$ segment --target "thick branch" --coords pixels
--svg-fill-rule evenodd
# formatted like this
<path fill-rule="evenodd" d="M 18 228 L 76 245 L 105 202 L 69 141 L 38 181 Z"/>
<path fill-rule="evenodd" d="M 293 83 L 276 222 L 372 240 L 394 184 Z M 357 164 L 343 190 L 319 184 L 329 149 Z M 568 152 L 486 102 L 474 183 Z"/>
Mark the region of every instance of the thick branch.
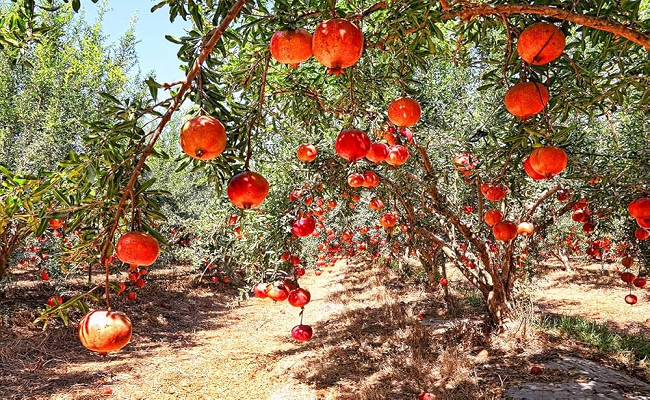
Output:
<path fill-rule="evenodd" d="M 554 187 L 546 190 L 540 197 L 524 214 L 520 219 L 520 222 L 528 220 L 533 214 L 538 207 L 547 199 L 561 189 L 560 184 Z"/>

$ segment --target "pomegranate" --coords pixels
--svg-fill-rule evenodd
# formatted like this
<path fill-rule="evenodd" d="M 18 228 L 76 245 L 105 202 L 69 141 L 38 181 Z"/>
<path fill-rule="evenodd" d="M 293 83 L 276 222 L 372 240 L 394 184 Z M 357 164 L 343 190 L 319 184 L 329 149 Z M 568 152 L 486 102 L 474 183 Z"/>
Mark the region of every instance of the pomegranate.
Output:
<path fill-rule="evenodd" d="M 287 299 L 289 295 L 289 292 L 286 287 L 282 284 L 276 284 L 274 285 L 269 285 L 266 290 L 267 297 L 275 301 L 283 301 Z"/>
<path fill-rule="evenodd" d="M 634 264 L 634 259 L 630 257 L 624 257 L 621 261 L 621 263 L 624 267 L 629 268 Z"/>
<path fill-rule="evenodd" d="M 644 241 L 650 237 L 650 232 L 647 230 L 640 228 L 639 228 L 635 230 L 634 235 L 636 238 L 642 241 Z"/>
<path fill-rule="evenodd" d="M 650 198 L 640 198 L 636 200 L 629 203 L 628 207 L 628 211 L 630 215 L 634 218 L 639 219 L 643 219 L 650 218 Z"/>
<path fill-rule="evenodd" d="M 310 325 L 302 325 L 302 324 L 294 327 L 291 332 L 292 337 L 296 340 L 301 341 L 309 341 L 312 337 L 313 335 L 313 331 Z"/>
<path fill-rule="evenodd" d="M 359 187 L 364 186 L 365 180 L 364 175 L 359 173 L 354 173 L 350 175 L 349 174 L 347 181 L 349 186 L 355 188 Z"/>
<path fill-rule="evenodd" d="M 388 107 L 388 117 L 393 124 L 402 127 L 409 127 L 415 125 L 419 120 L 421 116 L 421 108 L 419 104 L 416 100 L 406 97 L 402 97 L 394 100 Z"/>
<path fill-rule="evenodd" d="M 541 84 L 533 82 L 524 82 L 512 86 L 506 93 L 504 100 L 506 108 L 510 113 L 525 120 L 541 112 L 546 106 L 549 100 L 549 93 L 547 88 Z"/>
<path fill-rule="evenodd" d="M 623 282 L 627 283 L 631 283 L 635 280 L 636 276 L 633 273 L 629 272 L 624 272 L 620 274 L 620 278 Z"/>
<path fill-rule="evenodd" d="M 530 374 L 535 375 L 540 375 L 542 372 L 542 368 L 538 366 L 533 366 L 532 368 L 531 366 Z"/>
<path fill-rule="evenodd" d="M 636 304 L 638 300 L 636 295 L 633 294 L 629 294 L 625 296 L 625 302 L 628 304 L 632 305 Z"/>
<path fill-rule="evenodd" d="M 647 283 L 647 279 L 644 277 L 637 277 L 632 281 L 634 286 L 638 287 L 639 288 L 643 288 L 645 287 Z"/>
<path fill-rule="evenodd" d="M 395 166 L 400 166 L 407 162 L 409 155 L 408 149 L 404 146 L 400 145 L 396 145 L 389 148 L 389 152 L 386 161 L 389 164 Z"/>
<path fill-rule="evenodd" d="M 566 153 L 561 149 L 556 147 L 548 146 L 534 149 L 529 157 L 530 165 L 534 171 L 546 178 L 552 177 L 562 172 L 566 168 L 568 160 Z"/>
<path fill-rule="evenodd" d="M 572 215 L 572 220 L 575 222 L 584 222 L 587 220 L 587 216 L 583 213 L 581 212 L 577 212 Z"/>
<path fill-rule="evenodd" d="M 305 218 L 300 218 L 293 222 L 292 227 L 292 233 L 297 236 L 302 237 L 308 236 L 314 232 L 316 224 L 316 220 L 312 217 L 303 217 Z"/>
<path fill-rule="evenodd" d="M 642 219 L 641 218 L 637 218 L 636 221 L 639 226 L 640 227 L 646 229 L 650 229 L 650 218 L 646 218 Z"/>
<path fill-rule="evenodd" d="M 482 193 L 488 200 L 493 201 L 499 201 L 506 197 L 507 187 L 503 185 L 487 184 L 483 184 L 480 188 Z"/>
<path fill-rule="evenodd" d="M 294 269 L 294 273 L 296 277 L 300 277 L 304 276 L 306 272 L 304 268 L 302 267 L 295 267 Z"/>
<path fill-rule="evenodd" d="M 49 226 L 54 230 L 56 230 L 62 228 L 64 225 L 64 219 L 62 218 L 60 219 L 50 219 L 48 222 Z"/>
<path fill-rule="evenodd" d="M 528 236 L 533 235 L 534 231 L 534 227 L 532 223 L 528 222 L 521 222 L 517 227 L 517 234 L 522 235 L 526 235 Z"/>
<path fill-rule="evenodd" d="M 441 278 L 440 281 L 440 285 L 443 286 L 448 286 L 448 279 L 446 278 Z"/>
<path fill-rule="evenodd" d="M 493 226 L 492 228 L 495 239 L 499 241 L 509 241 L 513 239 L 517 236 L 517 226 L 513 222 L 507 221 L 501 221 Z"/>
<path fill-rule="evenodd" d="M 338 75 L 346 68 L 354 65 L 361 57 L 364 47 L 364 38 L 362 33 L 359 28 L 347 20 L 335 18 L 323 22 L 316 27 L 312 40 L 312 46 L 313 54 L 317 60 L 328 68 L 328 73 Z"/>
<path fill-rule="evenodd" d="M 453 158 L 453 163 L 457 171 L 461 173 L 464 176 L 470 176 L 477 165 L 478 161 L 476 157 L 468 153 L 458 155 Z"/>
<path fill-rule="evenodd" d="M 247 209 L 257 207 L 262 204 L 269 192 L 269 184 L 263 176 L 255 172 L 245 171 L 232 177 L 228 184 L 227 193 L 230 200 L 234 205 L 240 208 Z"/>
<path fill-rule="evenodd" d="M 375 172 L 371 171 L 365 171 L 363 175 L 364 180 L 362 186 L 369 188 L 371 188 L 375 187 L 379 185 L 379 177 Z"/>
<path fill-rule="evenodd" d="M 552 24 L 544 22 L 538 22 L 526 28 L 520 35 L 517 42 L 517 50 L 520 57 L 529 64 L 536 65 L 542 65 L 547 64 L 555 60 L 561 56 L 565 47 L 565 36 L 560 28 Z"/>
<path fill-rule="evenodd" d="M 133 292 L 129 292 L 128 294 L 127 292 L 127 299 L 130 301 L 135 301 L 137 297 L 137 293 Z"/>
<path fill-rule="evenodd" d="M 588 233 L 593 232 L 594 228 L 594 226 L 590 223 L 584 223 L 582 227 L 583 231 Z"/>
<path fill-rule="evenodd" d="M 388 146 L 386 144 L 377 142 L 378 143 L 372 143 L 366 157 L 368 160 L 377 164 L 382 163 L 380 162 L 385 161 L 388 156 L 389 150 Z"/>
<path fill-rule="evenodd" d="M 492 210 L 488 210 L 484 215 L 483 219 L 486 223 L 487 225 L 491 227 L 493 226 L 502 220 L 503 216 L 503 215 L 500 210 L 493 209 Z"/>
<path fill-rule="evenodd" d="M 270 52 L 272 57 L 276 60 L 281 63 L 290 65 L 294 69 L 298 67 L 298 64 L 307 60 L 312 56 L 312 35 L 306 29 L 300 28 L 296 30 L 288 30 L 275 32 L 270 41 Z"/>
<path fill-rule="evenodd" d="M 58 296 L 53 296 L 48 298 L 47 303 L 48 306 L 53 307 L 57 305 L 59 305 L 63 303 L 63 301 L 62 297 Z"/>
<path fill-rule="evenodd" d="M 547 178 L 545 176 L 538 173 L 533 169 L 530 163 L 530 157 L 529 157 L 524 161 L 523 166 L 524 170 L 527 175 L 534 180 L 542 180 Z"/>
<path fill-rule="evenodd" d="M 207 116 L 197 116 L 185 122 L 181 128 L 180 137 L 180 144 L 183 151 L 189 156 L 199 160 L 210 160 L 216 158 L 223 152 L 226 147 L 226 132 L 222 123 L 213 117 Z"/>
<path fill-rule="evenodd" d="M 371 210 L 378 211 L 382 209 L 383 207 L 384 206 L 382 201 L 378 198 L 373 198 L 369 203 L 369 207 Z"/>
<path fill-rule="evenodd" d="M 308 304 L 311 298 L 310 292 L 307 290 L 302 288 L 298 288 L 291 291 L 288 298 L 288 301 L 292 306 L 301 308 Z"/>
<path fill-rule="evenodd" d="M 379 220 L 380 225 L 386 229 L 387 229 L 391 228 L 395 226 L 397 222 L 397 216 L 396 214 L 391 212 L 387 212 L 387 213 L 382 214 Z"/>
<path fill-rule="evenodd" d="M 118 311 L 114 311 L 95 310 L 86 314 L 81 320 L 78 326 L 78 333 L 80 341 L 87 349 L 97 352 L 101 355 L 105 355 L 109 352 L 119 350 L 129 343 L 132 333 L 132 325 L 130 320 L 126 314 Z"/>
<path fill-rule="evenodd" d="M 369 150 L 371 145 L 370 139 L 364 131 L 354 130 L 343 130 L 338 136 L 336 140 L 335 147 L 337 154 L 349 162 L 353 163 L 362 158 L 365 157 Z"/>
<path fill-rule="evenodd" d="M 317 156 L 317 150 L 315 146 L 311 144 L 301 144 L 297 149 L 297 157 L 300 161 L 305 162 L 310 162 L 314 161 Z"/>
<path fill-rule="evenodd" d="M 159 246 L 158 242 L 154 237 L 142 232 L 130 232 L 121 236 L 118 241 L 116 247 L 116 253 L 119 260 L 125 263 L 136 266 L 148 266 L 154 263 L 158 257 L 159 253 Z"/>

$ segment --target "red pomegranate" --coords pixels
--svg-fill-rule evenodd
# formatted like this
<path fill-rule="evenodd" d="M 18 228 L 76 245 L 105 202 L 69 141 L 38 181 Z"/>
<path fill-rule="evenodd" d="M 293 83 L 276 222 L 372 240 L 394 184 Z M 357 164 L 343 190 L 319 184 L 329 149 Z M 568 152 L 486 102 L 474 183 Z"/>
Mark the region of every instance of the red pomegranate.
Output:
<path fill-rule="evenodd" d="M 533 375 L 540 375 L 542 372 L 542 368 L 538 366 L 535 366 L 531 367 L 530 373 Z"/>
<path fill-rule="evenodd" d="M 386 229 L 387 229 L 391 228 L 395 226 L 397 222 L 397 217 L 396 213 L 388 212 L 383 214 L 379 217 L 379 221 L 380 225 Z"/>
<path fill-rule="evenodd" d="M 534 226 L 532 223 L 528 222 L 521 222 L 517 227 L 517 234 L 522 235 L 526 235 L 528 236 L 533 235 L 534 231 Z"/>
<path fill-rule="evenodd" d="M 386 144 L 377 142 L 378 143 L 372 143 L 366 157 L 370 161 L 378 164 L 385 160 L 388 156 L 389 150 L 388 146 Z"/>
<path fill-rule="evenodd" d="M 292 227 L 292 233 L 297 236 L 302 237 L 308 236 L 313 233 L 315 229 L 316 221 L 313 217 L 304 217 L 300 218 L 293 222 Z"/>
<path fill-rule="evenodd" d="M 125 263 L 136 266 L 148 266 L 154 263 L 158 257 L 159 253 L 159 245 L 157 240 L 153 237 L 147 234 L 140 232 L 130 232 L 121 236 L 118 241 L 116 247 L 116 253 L 119 260 Z"/>
<path fill-rule="evenodd" d="M 267 283 L 261 282 L 254 286 L 253 291 L 254 296 L 258 298 L 265 298 L 267 297 L 267 293 L 266 293 L 268 285 Z"/>
<path fill-rule="evenodd" d="M 421 116 L 421 108 L 418 102 L 412 98 L 402 97 L 394 100 L 388 107 L 388 117 L 393 124 L 402 127 L 409 127 L 415 125 L 419 120 Z"/>
<path fill-rule="evenodd" d="M 444 278 L 441 278 L 440 281 L 440 285 L 443 286 L 448 286 L 448 279 Z"/>
<path fill-rule="evenodd" d="M 512 222 L 508 221 L 501 221 L 493 226 L 492 231 L 493 229 L 493 234 L 496 240 L 503 241 L 509 241 L 513 239 L 517 236 L 517 225 Z"/>
<path fill-rule="evenodd" d="M 49 226 L 54 230 L 56 230 L 62 228 L 64 224 L 64 219 L 62 218 L 60 219 L 50 219 L 48 222 Z"/>
<path fill-rule="evenodd" d="M 458 155 L 453 158 L 453 163 L 457 171 L 464 176 L 470 176 L 475 168 L 478 164 L 478 159 L 471 154 L 467 153 Z"/>
<path fill-rule="evenodd" d="M 112 311 L 96 310 L 88 313 L 80 320 L 78 327 L 78 335 L 81 342 L 87 349 L 97 352 L 101 355 L 105 355 L 109 352 L 119 350 L 129 343 L 132 333 L 132 325 L 130 320 L 126 314 L 118 311 Z"/>
<path fill-rule="evenodd" d="M 63 303 L 63 301 L 62 297 L 58 296 L 52 296 L 48 298 L 47 302 L 46 302 L 48 306 L 53 307 L 57 305 L 59 305 Z"/>
<path fill-rule="evenodd" d="M 364 185 L 365 181 L 364 175 L 360 173 L 354 173 L 349 175 L 347 181 L 349 186 L 355 188 L 360 187 Z"/>
<path fill-rule="evenodd" d="M 500 210 L 493 209 L 492 210 L 488 210 L 484 215 L 483 219 L 486 223 L 487 225 L 491 227 L 493 226 L 502 220 L 503 216 L 503 215 Z"/>
<path fill-rule="evenodd" d="M 293 328 L 292 329 L 291 334 L 294 339 L 300 341 L 308 341 L 312 338 L 313 334 L 313 331 L 310 325 L 298 325 Z M 321 271 L 316 271 L 319 272 Z"/>
<path fill-rule="evenodd" d="M 338 136 L 336 140 L 335 147 L 337 154 L 349 162 L 353 163 L 362 158 L 365 157 L 369 150 L 371 145 L 370 139 L 365 132 L 358 130 L 343 130 Z"/>
<path fill-rule="evenodd" d="M 210 160 L 216 158 L 223 152 L 226 147 L 226 132 L 222 123 L 213 117 L 207 116 L 197 116 L 185 122 L 181 128 L 180 137 L 180 144 L 183 151 L 191 157 L 201 160 Z"/>
<path fill-rule="evenodd" d="M 503 185 L 489 184 L 482 184 L 480 189 L 482 194 L 490 201 L 499 201 L 506 197 L 507 187 Z"/>
<path fill-rule="evenodd" d="M 646 218 L 642 219 L 641 218 L 637 218 L 636 221 L 639 226 L 640 227 L 646 229 L 650 229 L 650 218 Z"/>
<path fill-rule="evenodd" d="M 590 223 L 584 223 L 582 227 L 583 231 L 588 233 L 593 232 L 594 228 L 594 226 Z"/>
<path fill-rule="evenodd" d="M 583 213 L 581 212 L 577 212 L 572 215 L 572 220 L 576 222 L 584 222 L 587 220 L 587 216 Z"/>
<path fill-rule="evenodd" d="M 345 69 L 355 64 L 361 57 L 364 47 L 364 38 L 362 33 L 359 28 L 347 20 L 338 18 L 325 21 L 318 25 L 315 30 L 312 41 L 312 47 L 313 53 L 316 59 L 328 68 L 328 73 L 338 75 Z"/>
<path fill-rule="evenodd" d="M 525 172 L 528 176 L 534 180 L 542 180 L 547 178 L 545 176 L 538 173 L 533 169 L 530 163 L 530 157 L 528 157 L 524 162 L 523 167 Z"/>
<path fill-rule="evenodd" d="M 312 35 L 306 29 L 300 28 L 296 30 L 288 30 L 275 32 L 270 41 L 270 52 L 272 57 L 279 62 L 284 64 L 288 64 L 294 69 L 298 67 L 298 64 L 307 60 L 312 56 Z"/>
<path fill-rule="evenodd" d="M 626 283 L 631 283 L 635 280 L 636 276 L 633 273 L 629 272 L 624 272 L 620 274 L 620 276 L 621 280 Z"/>
<path fill-rule="evenodd" d="M 650 198 L 640 198 L 628 204 L 628 211 L 631 216 L 637 219 L 643 219 L 650 218 Z"/>
<path fill-rule="evenodd" d="M 562 172 L 566 168 L 568 160 L 565 151 L 559 148 L 551 146 L 543 147 L 534 149 L 529 157 L 530 165 L 534 171 L 546 178 L 552 177 Z"/>
<path fill-rule="evenodd" d="M 625 302 L 628 304 L 632 305 L 636 304 L 638 300 L 636 295 L 633 294 L 629 294 L 625 296 Z"/>
<path fill-rule="evenodd" d="M 269 285 L 267 289 L 266 288 L 266 293 L 267 297 L 275 301 L 283 301 L 287 299 L 289 295 L 289 290 L 282 284 L 277 284 L 273 285 Z"/>
<path fill-rule="evenodd" d="M 317 156 L 317 150 L 315 146 L 311 144 L 301 144 L 297 149 L 297 157 L 300 161 L 305 162 L 310 162 L 314 161 Z"/>
<path fill-rule="evenodd" d="M 404 146 L 400 145 L 396 145 L 389 148 L 388 156 L 386 160 L 387 163 L 394 166 L 400 166 L 407 162 L 409 155 L 408 149 Z"/>
<path fill-rule="evenodd" d="M 291 291 L 288 298 L 288 301 L 292 306 L 301 308 L 308 304 L 311 298 L 310 292 L 307 290 L 302 288 L 298 288 Z"/>
<path fill-rule="evenodd" d="M 634 235 L 636 238 L 642 241 L 644 241 L 650 237 L 650 232 L 647 230 L 640 228 L 639 228 L 635 230 Z"/>
<path fill-rule="evenodd" d="M 363 175 L 364 180 L 362 186 L 369 188 L 373 188 L 379 185 L 379 181 L 380 181 L 379 177 L 375 172 L 371 171 L 365 171 Z"/>
<path fill-rule="evenodd" d="M 647 279 L 644 277 L 637 277 L 637 278 L 633 280 L 633 285 L 639 288 L 643 288 L 645 287 L 647 283 Z"/>
<path fill-rule="evenodd" d="M 506 93 L 504 100 L 506 108 L 510 113 L 525 120 L 534 115 L 538 114 L 545 108 L 549 100 L 549 93 L 547 88 L 542 84 L 531 82 L 524 82 L 512 86 Z"/>
<path fill-rule="evenodd" d="M 254 172 L 246 171 L 233 176 L 228 184 L 227 193 L 229 198 L 232 203 L 239 208 L 248 209 L 256 207 L 262 204 L 269 192 L 269 184 L 263 176 Z"/>
<path fill-rule="evenodd" d="M 621 263 L 624 267 L 629 268 L 634 264 L 634 259 L 630 257 L 624 257 L 621 261 Z"/>
<path fill-rule="evenodd" d="M 544 22 L 538 22 L 526 28 L 520 35 L 517 42 L 517 50 L 520 57 L 529 64 L 536 65 L 542 65 L 547 64 L 555 60 L 561 56 L 565 47 L 565 36 L 561 29 L 552 24 Z"/>
<path fill-rule="evenodd" d="M 378 198 L 373 198 L 369 203 L 369 207 L 371 210 L 378 211 L 382 209 L 383 207 L 384 206 L 382 201 Z"/>

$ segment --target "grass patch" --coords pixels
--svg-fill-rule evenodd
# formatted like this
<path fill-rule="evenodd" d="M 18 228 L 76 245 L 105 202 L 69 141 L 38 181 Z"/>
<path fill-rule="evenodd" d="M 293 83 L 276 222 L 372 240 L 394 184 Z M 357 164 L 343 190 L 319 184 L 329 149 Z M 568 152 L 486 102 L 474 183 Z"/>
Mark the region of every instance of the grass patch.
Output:
<path fill-rule="evenodd" d="M 611 331 L 606 325 L 587 320 L 581 317 L 567 316 L 552 316 L 543 319 L 541 323 L 544 328 L 556 330 L 565 335 L 576 339 L 591 345 L 603 352 L 614 353 L 627 353 L 630 357 L 636 361 L 643 361 L 650 362 L 650 339 L 642 335 L 633 335 L 621 334 Z"/>

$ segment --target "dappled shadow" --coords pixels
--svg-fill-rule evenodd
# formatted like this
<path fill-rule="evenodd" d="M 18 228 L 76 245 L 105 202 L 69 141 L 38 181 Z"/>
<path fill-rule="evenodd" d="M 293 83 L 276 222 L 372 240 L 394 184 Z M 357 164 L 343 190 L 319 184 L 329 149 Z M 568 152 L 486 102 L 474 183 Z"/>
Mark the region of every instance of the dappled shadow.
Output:
<path fill-rule="evenodd" d="M 138 296 L 135 302 L 128 301 L 123 295 L 112 294 L 112 308 L 126 313 L 131 318 L 133 325 L 133 336 L 130 344 L 120 351 L 103 358 L 82 347 L 77 335 L 75 322 L 82 316 L 76 311 L 72 312 L 71 326 L 67 327 L 55 320 L 45 331 L 31 323 L 39 314 L 33 310 L 43 305 L 54 290 L 49 283 L 41 282 L 25 291 L 9 292 L 7 297 L 0 303 L 4 322 L 0 328 L 0 399 L 35 398 L 48 398 L 59 393 L 96 392 L 98 396 L 104 396 L 100 386 L 110 383 L 115 375 L 138 376 L 137 366 L 143 362 L 180 349 L 185 349 L 200 345 L 196 331 L 220 329 L 228 311 L 227 305 L 239 294 L 235 285 L 190 282 L 190 276 L 186 270 L 171 280 L 169 271 L 152 271 L 146 278 L 146 287 L 137 290 Z M 87 285 L 81 280 L 66 288 L 66 293 L 80 293 L 88 289 Z"/>

